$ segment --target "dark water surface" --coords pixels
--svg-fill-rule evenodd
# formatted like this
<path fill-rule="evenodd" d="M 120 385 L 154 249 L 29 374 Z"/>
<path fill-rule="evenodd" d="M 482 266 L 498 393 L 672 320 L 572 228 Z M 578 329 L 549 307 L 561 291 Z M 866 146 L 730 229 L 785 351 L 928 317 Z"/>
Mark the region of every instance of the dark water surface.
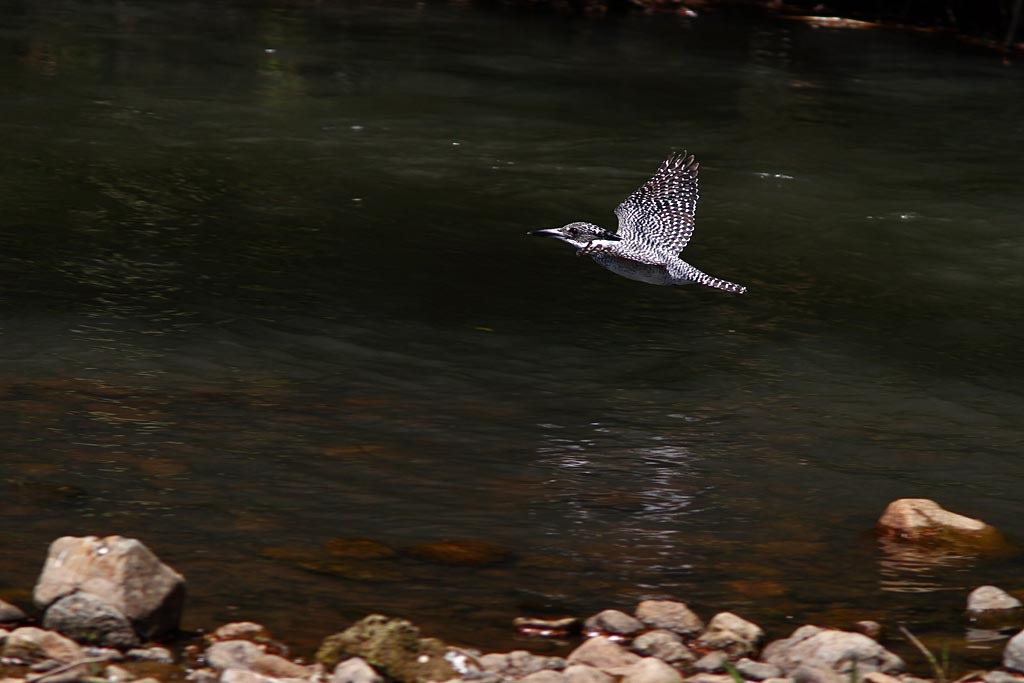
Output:
<path fill-rule="evenodd" d="M 988 582 L 1022 590 L 1021 556 L 917 562 L 888 552 L 869 532 L 887 502 L 897 497 L 930 497 L 1024 539 L 1024 244 L 1020 152 L 1024 147 L 1024 79 L 1020 68 L 921 34 L 815 30 L 793 22 L 757 23 L 741 16 L 633 16 L 585 20 L 454 3 L 195 3 L 70 1 L 0 4 L 3 163 L 0 167 L 0 454 L 0 594 L 24 603 L 50 540 L 65 533 L 139 536 L 190 580 L 189 627 L 251 617 L 306 645 L 372 610 L 409 617 L 439 637 L 488 648 L 523 646 L 509 622 L 520 614 L 582 614 L 648 597 L 686 598 L 706 617 L 725 608 L 761 622 L 778 638 L 805 621 L 843 627 L 860 618 L 907 622 L 924 636 L 945 639 L 975 662 L 994 664 L 999 646 L 963 648 L 965 590 Z M 613 227 L 612 209 L 674 148 L 696 151 L 703 168 L 698 230 L 686 256 L 703 270 L 750 287 L 743 297 L 697 288 L 657 288 L 616 277 L 554 242 L 525 238 L 526 231 L 583 218 Z M 408 554 L 410 546 L 441 540 L 484 540 L 503 546 L 515 559 L 483 568 L 440 565 Z M 401 551 L 397 558 L 358 562 L 326 553 L 331 538 L 371 538 Z"/>

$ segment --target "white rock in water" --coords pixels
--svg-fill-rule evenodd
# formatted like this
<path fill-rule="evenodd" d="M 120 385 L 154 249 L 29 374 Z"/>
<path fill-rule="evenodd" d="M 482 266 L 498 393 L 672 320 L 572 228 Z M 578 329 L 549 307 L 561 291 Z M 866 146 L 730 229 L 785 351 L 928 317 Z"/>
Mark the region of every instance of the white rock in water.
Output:
<path fill-rule="evenodd" d="M 907 538 L 915 538 L 924 537 L 942 530 L 964 533 L 980 534 L 994 532 L 994 528 L 982 521 L 945 510 L 937 503 L 929 499 L 899 499 L 889 504 L 878 523 L 885 530 Z"/>
<path fill-rule="evenodd" d="M 1003 658 L 1003 666 L 1008 669 L 1019 672 L 1024 672 L 1024 629 L 1010 639 L 1005 646 Z"/>
<path fill-rule="evenodd" d="M 999 588 L 994 586 L 987 585 L 976 588 L 969 594 L 967 602 L 967 610 L 971 612 L 978 612 L 990 610 L 1003 610 L 1020 608 L 1022 605 L 1021 601 Z"/>

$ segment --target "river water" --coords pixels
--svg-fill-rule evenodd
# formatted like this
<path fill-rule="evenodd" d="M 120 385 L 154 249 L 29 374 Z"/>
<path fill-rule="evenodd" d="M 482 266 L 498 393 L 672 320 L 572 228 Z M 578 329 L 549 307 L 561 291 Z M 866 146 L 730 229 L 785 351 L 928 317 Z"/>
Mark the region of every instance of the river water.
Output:
<path fill-rule="evenodd" d="M 870 531 L 889 500 L 922 496 L 998 526 L 1013 543 L 1024 537 L 1021 484 L 1024 474 L 1024 246 L 1019 152 L 1024 144 L 1024 81 L 1020 68 L 942 37 L 886 31 L 842 31 L 732 14 L 579 17 L 468 3 L 183 3 L 62 1 L 0 5 L 4 162 L 0 168 L 0 437 L 0 595 L 24 604 L 50 540 L 65 534 L 136 535 L 190 579 L 189 628 L 242 618 L 260 620 L 285 639 L 306 645 L 374 610 L 411 618 L 432 635 L 485 648 L 542 647 L 513 633 L 514 616 L 584 614 L 650 597 L 684 598 L 705 617 L 727 609 L 762 623 L 775 638 L 808 621 L 842 628 L 863 617 L 904 624 L 973 664 L 995 664 L 1000 644 L 966 643 L 962 610 L 967 589 L 986 583 L 1021 590 L 1020 555 L 909 559 L 880 544 Z M 686 148 L 701 161 L 702 201 L 687 259 L 713 275 L 749 286 L 743 297 L 700 288 L 659 288 L 617 277 L 553 241 L 527 238 L 526 231 L 584 219 L 614 228 L 613 207 L 652 173 L 667 152 Z M 451 566 L 423 559 L 408 548 L 445 540 L 495 543 L 508 558 L 489 566 Z M 370 538 L 398 551 L 397 557 L 358 561 L 331 553 L 351 538 Z"/>

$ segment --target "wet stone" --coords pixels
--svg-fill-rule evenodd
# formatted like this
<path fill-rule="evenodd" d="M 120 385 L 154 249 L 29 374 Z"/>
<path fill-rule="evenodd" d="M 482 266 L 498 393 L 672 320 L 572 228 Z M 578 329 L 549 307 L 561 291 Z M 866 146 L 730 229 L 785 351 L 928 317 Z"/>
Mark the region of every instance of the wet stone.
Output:
<path fill-rule="evenodd" d="M 2 653 L 4 657 L 21 660 L 31 663 L 49 659 L 61 662 L 71 662 L 82 658 L 82 648 L 72 640 L 58 633 L 34 627 L 21 627 L 9 633 L 4 643 Z"/>
<path fill-rule="evenodd" d="M 627 650 L 613 641 L 602 636 L 597 636 L 585 641 L 567 656 L 568 664 L 587 664 L 602 669 L 628 666 L 635 663 L 641 659 L 638 655 Z"/>
<path fill-rule="evenodd" d="M 353 657 L 338 664 L 331 676 L 330 683 L 385 683 L 384 678 L 364 660 L 359 657 Z"/>
<path fill-rule="evenodd" d="M 659 659 L 651 657 L 646 657 L 628 667 L 624 672 L 621 683 L 681 683 L 683 677 L 676 669 Z"/>
<path fill-rule="evenodd" d="M 683 635 L 691 635 L 700 632 L 703 628 L 703 622 L 685 603 L 665 600 L 646 600 L 638 604 L 635 615 L 638 619 L 650 628 L 668 630 Z"/>
<path fill-rule="evenodd" d="M 846 674 L 855 669 L 861 675 L 874 671 L 891 672 L 903 669 L 903 663 L 900 658 L 863 634 L 824 629 L 809 624 L 798 629 L 788 638 L 772 642 L 764 650 L 762 659 L 779 667 L 786 673 L 798 678 L 799 668 L 821 669 Z"/>
<path fill-rule="evenodd" d="M 760 627 L 729 612 L 723 612 L 714 616 L 697 642 L 705 648 L 724 650 L 733 658 L 752 653 L 764 634 Z"/>
<path fill-rule="evenodd" d="M 882 628 L 879 622 L 871 620 L 862 620 L 854 623 L 854 630 L 865 635 L 874 640 L 878 640 L 881 635 Z"/>
<path fill-rule="evenodd" d="M 1012 637 L 1006 644 L 1003 655 L 1003 666 L 1008 669 L 1019 672 L 1024 672 L 1024 629 Z"/>
<path fill-rule="evenodd" d="M 729 659 L 728 655 L 724 652 L 720 651 L 712 651 L 699 658 L 693 665 L 694 669 L 701 672 L 716 673 L 725 671 L 725 666 Z"/>
<path fill-rule="evenodd" d="M 479 658 L 480 665 L 486 671 L 508 677 L 519 678 L 545 669 L 560 670 L 566 668 L 566 660 L 560 657 L 553 657 L 536 655 L 524 650 L 516 650 L 508 653 L 489 653 Z"/>
<path fill-rule="evenodd" d="M 661 629 L 657 629 L 639 635 L 631 642 L 631 649 L 642 655 L 656 657 L 669 663 L 674 663 L 694 661 L 696 657 L 684 643 L 681 637 L 676 633 Z"/>
<path fill-rule="evenodd" d="M 259 638 L 268 638 L 269 634 L 263 625 L 253 622 L 244 621 L 225 624 L 217 628 L 209 637 L 212 640 L 217 641 L 240 640 L 253 640 Z"/>
<path fill-rule="evenodd" d="M 117 665 L 109 665 L 104 669 L 103 676 L 111 683 L 124 683 L 127 681 L 133 680 L 135 677 L 133 673 L 124 667 Z"/>
<path fill-rule="evenodd" d="M 171 664 L 175 661 L 172 653 L 169 649 L 158 646 L 144 648 L 136 648 L 128 650 L 125 654 L 130 659 L 136 661 L 155 662 L 165 664 Z"/>
<path fill-rule="evenodd" d="M 624 636 L 631 636 L 638 633 L 644 629 L 643 622 L 619 610 L 607 609 L 588 618 L 584 623 L 584 630 L 588 632 L 600 632 Z"/>
<path fill-rule="evenodd" d="M 530 674 L 520 679 L 524 683 L 566 683 L 566 678 L 562 672 L 550 670 L 542 670 Z"/>
<path fill-rule="evenodd" d="M 565 669 L 564 673 L 567 683 L 614 683 L 615 678 L 599 669 L 585 664 L 573 664 Z"/>
<path fill-rule="evenodd" d="M 744 658 L 734 663 L 734 667 L 739 674 L 748 680 L 758 681 L 762 681 L 766 679 L 780 677 L 782 673 L 781 669 L 774 665 L 762 662 L 758 662 L 748 658 Z"/>
<path fill-rule="evenodd" d="M 244 669 L 250 669 L 254 661 L 264 655 L 264 650 L 257 645 L 247 640 L 230 640 L 213 643 L 206 651 L 205 656 L 207 664 L 215 669 L 222 670 L 231 668 Z"/>
<path fill-rule="evenodd" d="M 6 623 L 22 621 L 26 618 L 26 614 L 21 609 L 14 605 L 1 599 L 0 600 L 0 623 Z"/>
<path fill-rule="evenodd" d="M 999 588 L 994 586 L 987 585 L 976 588 L 969 594 L 967 602 L 967 610 L 972 611 L 1015 609 L 1022 606 L 1021 601 Z"/>
<path fill-rule="evenodd" d="M 43 621 L 43 626 L 48 629 L 58 631 L 79 642 L 85 642 L 107 647 L 126 648 L 138 645 L 140 641 L 129 620 L 123 613 L 97 596 L 90 593 L 79 592 L 64 597 L 58 600 L 47 609 Z"/>

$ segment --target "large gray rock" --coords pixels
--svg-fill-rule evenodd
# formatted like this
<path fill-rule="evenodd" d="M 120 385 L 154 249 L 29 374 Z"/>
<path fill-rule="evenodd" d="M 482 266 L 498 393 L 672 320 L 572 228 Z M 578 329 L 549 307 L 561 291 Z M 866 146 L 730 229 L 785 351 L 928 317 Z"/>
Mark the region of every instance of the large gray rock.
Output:
<path fill-rule="evenodd" d="M 608 669 L 628 666 L 637 662 L 641 659 L 638 655 L 627 650 L 614 641 L 602 636 L 598 636 L 586 640 L 568 655 L 567 660 L 568 664 L 586 664 L 601 669 Z"/>
<path fill-rule="evenodd" d="M 664 629 L 684 635 L 696 634 L 703 629 L 703 622 L 685 603 L 665 600 L 646 600 L 639 603 L 634 615 L 647 626 L 654 629 Z"/>
<path fill-rule="evenodd" d="M 82 648 L 72 640 L 55 632 L 33 627 L 22 627 L 10 632 L 4 642 L 2 653 L 3 657 L 21 660 L 31 663 L 48 660 L 54 660 L 67 663 L 82 659 L 84 655 Z"/>
<path fill-rule="evenodd" d="M 129 619 L 117 609 L 91 593 L 75 593 L 61 598 L 52 604 L 46 611 L 43 622 L 44 628 L 57 631 L 77 641 L 106 647 L 129 648 L 139 645 L 140 641 Z"/>
<path fill-rule="evenodd" d="M 968 595 L 967 604 L 967 612 L 980 612 L 992 610 L 1010 610 L 1023 607 L 1021 601 L 999 588 L 994 586 L 987 585 L 976 588 Z"/>
<path fill-rule="evenodd" d="M 807 625 L 796 630 L 789 638 L 775 641 L 765 648 L 761 656 L 764 661 L 778 666 L 787 674 L 795 676 L 801 668 L 824 669 L 846 674 L 854 669 L 862 675 L 872 671 L 893 672 L 903 669 L 903 660 L 863 634 L 823 629 L 815 626 Z"/>
<path fill-rule="evenodd" d="M 722 612 L 713 617 L 698 640 L 699 645 L 710 649 L 727 651 L 731 657 L 739 657 L 752 653 L 765 634 L 760 627 L 729 612 Z"/>
<path fill-rule="evenodd" d="M 1003 659 L 1003 666 L 1008 669 L 1019 672 L 1024 672 L 1024 629 L 1012 637 L 1007 643 L 1004 650 Z"/>
<path fill-rule="evenodd" d="M 608 633 L 616 635 L 631 636 L 643 630 L 645 625 L 639 620 L 619 610 L 607 609 L 587 619 L 584 623 L 584 629 L 589 632 L 596 631 Z"/>
<path fill-rule="evenodd" d="M 62 537 L 52 543 L 42 572 L 35 587 L 33 598 L 37 606 L 44 609 L 63 597 L 76 593 L 92 594 L 127 617 L 140 635 L 147 639 L 177 630 L 185 598 L 185 581 L 181 575 L 160 561 L 147 547 L 137 540 L 118 536 L 90 537 Z"/>
<path fill-rule="evenodd" d="M 655 657 L 672 664 L 695 661 L 696 657 L 693 653 L 683 642 L 682 637 L 672 631 L 657 629 L 642 634 L 634 638 L 630 646 L 632 650 L 642 655 Z"/>

